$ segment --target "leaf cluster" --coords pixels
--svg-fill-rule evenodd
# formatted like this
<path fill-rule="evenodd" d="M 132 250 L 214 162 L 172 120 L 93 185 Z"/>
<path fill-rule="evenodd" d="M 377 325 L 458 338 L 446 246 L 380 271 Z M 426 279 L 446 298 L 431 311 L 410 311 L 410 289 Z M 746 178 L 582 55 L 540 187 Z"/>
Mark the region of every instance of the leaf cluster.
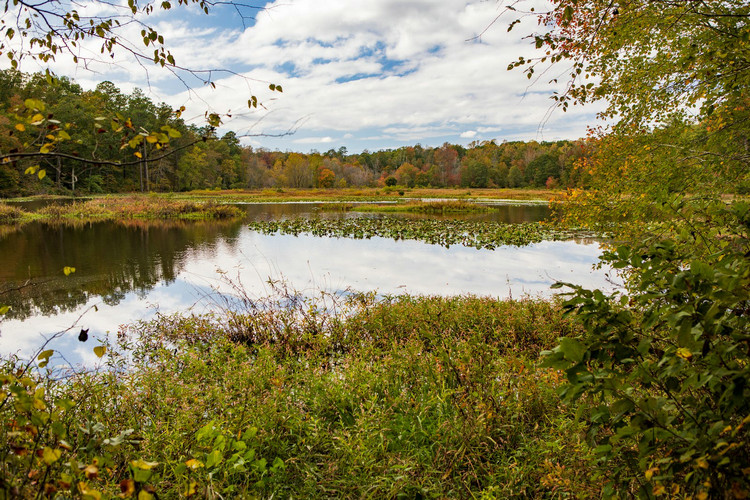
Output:
<path fill-rule="evenodd" d="M 635 491 L 644 498 L 665 494 L 703 498 L 722 496 L 741 498 L 749 493 L 750 381 L 750 253 L 736 241 L 726 243 L 721 251 L 711 255 L 687 249 L 667 239 L 638 246 L 621 246 L 603 258 L 615 268 L 627 270 L 630 276 L 629 293 L 607 295 L 575 286 L 564 306 L 583 325 L 585 335 L 563 338 L 557 348 L 547 352 L 546 365 L 566 370 L 567 383 L 560 393 L 565 401 L 585 400 L 591 407 L 583 416 L 591 427 L 590 436 L 603 466 L 613 471 L 610 493 Z M 747 207 L 734 207 L 735 222 L 748 228 Z"/>

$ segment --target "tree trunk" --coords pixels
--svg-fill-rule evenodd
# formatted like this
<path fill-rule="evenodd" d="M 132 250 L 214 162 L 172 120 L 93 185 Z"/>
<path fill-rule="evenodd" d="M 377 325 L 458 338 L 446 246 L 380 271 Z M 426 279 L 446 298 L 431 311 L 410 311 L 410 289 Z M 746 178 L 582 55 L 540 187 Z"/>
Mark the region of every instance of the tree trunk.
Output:
<path fill-rule="evenodd" d="M 150 187 L 149 172 L 148 161 L 146 156 L 147 154 L 146 142 L 144 140 L 143 147 L 143 160 L 145 171 L 145 181 L 146 191 L 150 193 Z"/>

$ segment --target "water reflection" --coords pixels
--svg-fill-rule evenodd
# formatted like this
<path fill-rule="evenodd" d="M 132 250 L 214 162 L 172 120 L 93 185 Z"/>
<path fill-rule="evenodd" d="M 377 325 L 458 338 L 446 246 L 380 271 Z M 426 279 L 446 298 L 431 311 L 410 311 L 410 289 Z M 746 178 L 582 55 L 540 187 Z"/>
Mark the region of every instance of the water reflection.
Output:
<path fill-rule="evenodd" d="M 203 311 L 212 307 L 213 294 L 231 291 L 219 270 L 243 285 L 251 295 L 264 296 L 269 292 L 268 280 L 283 280 L 304 294 L 318 291 L 375 290 L 382 294 L 436 294 L 449 295 L 469 293 L 502 297 L 550 293 L 549 285 L 557 280 L 572 281 L 592 287 L 606 286 L 604 272 L 591 270 L 601 251 L 597 242 L 545 242 L 521 248 L 504 246 L 491 251 L 455 246 L 448 249 L 416 241 L 396 241 L 380 238 L 365 240 L 283 235 L 264 235 L 250 231 L 244 222 L 164 222 L 92 223 L 72 225 L 29 224 L 0 235 L 0 259 L 4 264 L 0 269 L 0 302 L 14 307 L 0 327 L 0 352 L 29 352 L 40 345 L 39 334 L 50 334 L 73 326 L 89 328 L 92 338 L 117 331 L 118 325 L 152 317 L 156 312 Z M 245 205 L 249 219 L 319 215 L 329 217 L 351 217 L 357 214 L 319 211 L 314 204 Z M 91 343 L 78 344 L 76 330 L 72 330 L 55 344 L 73 362 L 90 360 Z M 66 278 L 62 272 L 63 266 L 74 266 L 77 272 Z M 516 212 L 513 217 L 536 217 Z"/>
<path fill-rule="evenodd" d="M 184 267 L 186 253 L 193 249 L 213 245 L 216 240 L 236 237 L 242 226 L 242 222 L 159 222 L 128 221 L 119 223 L 105 222 L 78 224 L 60 224 L 30 223 L 0 239 L 0 295 L 2 302 L 13 306 L 7 318 L 25 319 L 31 316 L 54 314 L 75 309 L 89 301 L 90 297 L 100 297 L 105 304 L 116 305 L 131 291 L 144 298 L 157 283 L 173 281 Z M 62 271 L 65 266 L 75 267 L 76 272 L 66 277 Z"/>

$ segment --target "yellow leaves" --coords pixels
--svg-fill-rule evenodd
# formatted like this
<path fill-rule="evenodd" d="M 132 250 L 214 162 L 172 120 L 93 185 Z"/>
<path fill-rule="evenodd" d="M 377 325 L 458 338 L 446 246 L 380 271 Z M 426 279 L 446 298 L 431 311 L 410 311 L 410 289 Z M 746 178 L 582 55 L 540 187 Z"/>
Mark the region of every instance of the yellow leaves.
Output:
<path fill-rule="evenodd" d="M 142 155 L 140 152 L 135 152 L 134 155 L 135 156 L 140 159 L 142 159 L 143 156 Z"/>
<path fill-rule="evenodd" d="M 76 269 L 75 267 L 65 266 L 63 269 L 63 274 L 64 272 L 65 276 L 69 276 L 70 274 L 75 273 Z"/>
<path fill-rule="evenodd" d="M 150 470 L 158 466 L 160 464 L 157 462 L 149 462 L 142 459 L 131 461 L 131 466 L 137 469 L 144 470 Z"/>
<path fill-rule="evenodd" d="M 147 137 L 146 135 L 146 140 L 148 143 L 153 144 L 158 142 L 158 138 L 154 135 L 148 135 Z"/>
<path fill-rule="evenodd" d="M 699 500 L 707 500 L 708 498 L 708 493 L 704 491 L 702 491 L 696 495 L 696 499 Z"/>
<path fill-rule="evenodd" d="M 194 470 L 204 466 L 204 464 L 200 461 L 196 459 L 191 459 L 187 461 L 186 460 L 185 464 L 187 467 Z"/>
<path fill-rule="evenodd" d="M 106 351 L 106 346 L 98 346 L 93 349 L 94 354 L 99 358 L 101 358 L 105 355 Z"/>
<path fill-rule="evenodd" d="M 42 454 L 42 459 L 46 465 L 50 465 L 57 461 L 61 457 L 62 451 L 59 449 L 53 449 L 49 447 L 44 447 Z"/>
<path fill-rule="evenodd" d="M 40 125 L 43 123 L 44 119 L 43 115 L 42 115 L 38 113 L 31 118 L 30 124 L 36 126 Z"/>
<path fill-rule="evenodd" d="M 695 461 L 697 467 L 704 469 L 708 469 L 709 465 L 707 461 L 703 458 L 700 458 Z"/>
<path fill-rule="evenodd" d="M 39 364 L 39 368 L 43 368 L 48 365 L 49 359 L 54 353 L 54 350 L 50 349 L 49 349 L 42 352 L 38 355 L 37 360 L 41 361 Z"/>
<path fill-rule="evenodd" d="M 89 500 L 101 500 L 102 496 L 98 490 L 92 488 L 86 483 L 82 481 L 78 483 L 78 489 L 84 499 Z"/>
<path fill-rule="evenodd" d="M 184 496 L 189 497 L 194 495 L 197 493 L 197 489 L 198 483 L 194 481 L 193 480 L 188 486 L 184 492 L 183 491 Z"/>
<path fill-rule="evenodd" d="M 119 496 L 122 498 L 127 498 L 133 495 L 135 491 L 135 482 L 131 479 L 127 479 L 120 482 L 120 488 L 121 492 Z"/>
<path fill-rule="evenodd" d="M 655 485 L 652 491 L 653 495 L 656 496 L 664 495 L 666 493 L 666 489 L 663 485 L 659 484 Z"/>
<path fill-rule="evenodd" d="M 85 467 L 84 472 L 85 475 L 87 479 L 94 479 L 98 477 L 98 474 L 99 470 L 97 466 L 93 464 L 92 464 Z"/>
<path fill-rule="evenodd" d="M 651 467 L 653 468 L 649 468 L 645 473 L 645 478 L 649 481 L 652 479 L 653 475 L 659 471 L 659 468 L 657 467 Z"/>
<path fill-rule="evenodd" d="M 21 132 L 23 132 L 27 129 L 26 128 L 23 124 L 20 123 L 15 125 L 15 129 Z"/>
<path fill-rule="evenodd" d="M 686 360 L 690 360 L 693 356 L 691 351 L 688 349 L 683 347 L 678 349 L 677 350 L 676 355 L 681 358 Z"/>

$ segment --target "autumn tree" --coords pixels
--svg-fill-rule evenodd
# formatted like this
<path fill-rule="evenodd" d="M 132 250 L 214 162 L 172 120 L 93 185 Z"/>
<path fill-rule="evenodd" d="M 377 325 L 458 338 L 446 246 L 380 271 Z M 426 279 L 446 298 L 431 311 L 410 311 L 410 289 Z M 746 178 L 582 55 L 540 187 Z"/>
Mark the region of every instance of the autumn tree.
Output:
<path fill-rule="evenodd" d="M 136 168 L 141 190 L 150 189 L 150 163 L 162 159 L 171 140 L 179 137 L 179 133 L 168 125 L 143 123 L 127 114 L 133 110 L 143 114 L 145 102 L 130 106 L 118 101 L 115 93 L 108 100 L 115 104 L 112 115 L 100 116 L 101 122 L 95 127 L 98 131 L 126 138 L 129 158 L 117 161 L 81 154 L 70 154 L 65 151 L 66 140 L 92 145 L 89 137 L 70 137 L 70 123 L 63 124 L 47 109 L 60 101 L 46 102 L 40 98 L 44 85 L 53 85 L 56 79 L 49 68 L 54 61 L 67 58 L 82 68 L 105 67 L 123 57 L 136 61 L 147 74 L 153 70 L 169 72 L 185 84 L 187 74 L 208 85 L 214 86 L 212 78 L 222 70 L 193 68 L 179 64 L 169 50 L 168 41 L 154 27 L 147 24 L 148 16 L 176 8 L 187 9 L 194 6 L 207 15 L 216 6 L 231 6 L 242 19 L 259 9 L 248 4 L 199 0 L 181 0 L 156 3 L 131 0 L 122 5 L 96 0 L 87 5 L 63 2 L 6 0 L 4 12 L 0 17 L 0 54 L 8 58 L 13 69 L 20 69 L 24 61 L 31 60 L 46 70 L 36 92 L 14 105 L 12 125 L 35 133 L 38 140 L 23 141 L 20 148 L 0 151 L 0 161 L 16 162 L 23 158 L 36 158 L 40 162 L 28 170 L 42 178 L 47 174 L 43 162 L 49 163 L 56 169 L 56 183 L 60 185 L 62 162 L 84 165 L 84 169 L 90 171 L 103 164 Z M 209 127 L 214 128 L 221 124 L 220 114 L 208 111 L 205 115 Z M 141 26 L 140 36 L 133 38 L 126 35 L 134 24 Z M 257 108 L 259 100 L 255 95 L 247 95 L 247 107 Z M 70 170 L 69 182 L 72 189 L 78 175 Z M 282 92 L 281 86 L 271 83 L 268 90 Z M 162 150 L 158 154 L 149 156 L 149 150 Z M 99 93 L 105 93 L 108 89 L 103 86 Z M 91 147 L 91 151 L 98 152 L 99 148 Z M 175 113 L 178 118 L 184 108 Z M 85 127 L 88 133 L 92 127 Z"/>
<path fill-rule="evenodd" d="M 568 65 L 561 76 L 565 89 L 553 97 L 562 108 L 601 100 L 605 107 L 600 116 L 610 122 L 597 133 L 596 155 L 578 162 L 591 178 L 591 190 L 573 190 L 561 208 L 568 219 L 607 229 L 617 237 L 618 245 L 603 254 L 604 263 L 621 270 L 627 291 L 608 293 L 571 284 L 565 307 L 578 321 L 582 333 L 561 339 L 557 347 L 545 353 L 545 364 L 562 370 L 567 379 L 559 391 L 566 402 L 581 404 L 602 479 L 604 497 L 743 498 L 749 497 L 750 380 L 750 306 L 750 203 L 722 197 L 747 183 L 750 156 L 747 90 L 750 86 L 750 3 L 719 0 L 554 0 L 548 13 L 534 12 L 543 28 L 531 37 L 543 54 L 531 61 L 522 57 L 510 67 L 524 66 L 530 79 L 543 72 L 546 62 Z"/>
<path fill-rule="evenodd" d="M 533 12 L 545 29 L 531 36 L 542 55 L 532 58 L 520 58 L 509 67 L 523 66 L 529 78 L 544 74 L 547 63 L 555 63 L 554 74 L 565 64 L 564 74 L 553 81 L 564 86 L 553 98 L 564 111 L 571 105 L 601 101 L 606 106 L 600 114 L 609 124 L 595 133 L 602 143 L 596 162 L 588 165 L 587 172 L 592 172 L 592 189 L 575 202 L 608 207 L 605 211 L 615 218 L 621 218 L 636 208 L 631 204 L 641 197 L 655 204 L 666 203 L 671 195 L 682 192 L 718 193 L 750 189 L 750 172 L 747 166 L 750 156 L 750 102 L 746 90 L 750 85 L 750 3 L 718 0 L 687 1 L 683 0 L 648 1 L 556 0 L 548 12 Z M 666 205 L 662 216 L 673 209 Z"/>

